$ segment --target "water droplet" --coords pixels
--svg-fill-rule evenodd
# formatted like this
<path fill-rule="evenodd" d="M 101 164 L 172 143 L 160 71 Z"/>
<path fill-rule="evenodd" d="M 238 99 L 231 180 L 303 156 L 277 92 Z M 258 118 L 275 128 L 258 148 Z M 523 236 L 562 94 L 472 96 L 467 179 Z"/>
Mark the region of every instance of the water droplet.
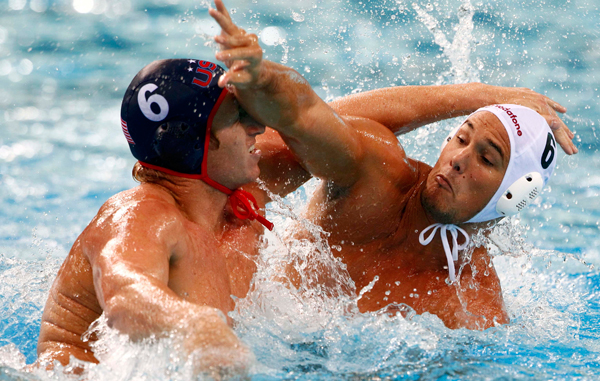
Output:
<path fill-rule="evenodd" d="M 303 22 L 305 19 L 304 15 L 300 14 L 301 13 L 297 13 L 293 11 L 292 12 L 292 17 L 294 21 L 299 22 Z"/>

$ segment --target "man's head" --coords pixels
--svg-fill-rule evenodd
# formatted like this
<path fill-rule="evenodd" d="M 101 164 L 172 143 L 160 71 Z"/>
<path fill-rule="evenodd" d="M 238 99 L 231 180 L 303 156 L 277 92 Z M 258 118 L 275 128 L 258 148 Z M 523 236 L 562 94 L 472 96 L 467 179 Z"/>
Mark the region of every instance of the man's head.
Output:
<path fill-rule="evenodd" d="M 212 130 L 215 138 L 210 142 L 207 169 L 207 175 L 215 181 L 231 189 L 236 189 L 243 185 L 256 180 L 260 173 L 258 165 L 261 152 L 255 148 L 256 136 L 265 132 L 265 126 L 255 120 L 242 109 L 232 94 L 228 94 L 219 109 L 213 121 Z"/>
<path fill-rule="evenodd" d="M 142 166 L 180 177 L 204 179 L 208 176 L 230 189 L 234 189 L 248 182 L 255 180 L 258 175 L 258 152 L 250 152 L 255 136 L 265 130 L 250 118 L 245 117 L 234 98 L 228 91 L 218 86 L 218 80 L 225 72 L 219 65 L 206 61 L 185 59 L 158 60 L 143 68 L 131 82 L 124 97 L 121 110 L 122 128 L 131 150 Z"/>
<path fill-rule="evenodd" d="M 445 143 L 439 159 L 429 175 L 422 196 L 422 203 L 428 213 L 438 222 L 456 224 L 466 222 L 480 222 L 492 220 L 517 213 L 539 194 L 552 173 L 555 165 L 556 142 L 544 118 L 529 108 L 515 105 L 495 105 L 480 109 L 470 115 L 464 123 L 452 132 Z"/>

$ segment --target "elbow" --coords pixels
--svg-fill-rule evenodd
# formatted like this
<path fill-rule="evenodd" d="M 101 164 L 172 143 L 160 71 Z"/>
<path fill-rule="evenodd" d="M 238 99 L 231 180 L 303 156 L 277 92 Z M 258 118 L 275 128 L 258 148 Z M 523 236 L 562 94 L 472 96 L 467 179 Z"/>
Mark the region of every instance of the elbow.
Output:
<path fill-rule="evenodd" d="M 144 318 L 148 320 L 148 316 L 138 316 L 142 313 L 135 303 L 133 303 L 131 298 L 126 297 L 122 295 L 115 295 L 106 301 L 104 313 L 108 327 L 116 330 L 123 334 L 127 334 L 132 341 L 138 341 L 148 337 L 152 333 L 144 325 Z"/>
<path fill-rule="evenodd" d="M 107 320 L 107 324 L 110 328 L 114 328 L 122 332 L 126 325 L 124 322 L 130 314 L 131 302 L 126 300 L 126 298 L 120 295 L 116 295 L 105 301 L 105 305 L 104 314 Z"/>

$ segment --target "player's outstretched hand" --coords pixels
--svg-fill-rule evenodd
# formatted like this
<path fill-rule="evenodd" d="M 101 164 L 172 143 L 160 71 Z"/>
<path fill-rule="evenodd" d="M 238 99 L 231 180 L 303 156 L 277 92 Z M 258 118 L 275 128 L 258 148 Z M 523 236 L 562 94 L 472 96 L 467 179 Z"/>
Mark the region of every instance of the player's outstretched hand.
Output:
<path fill-rule="evenodd" d="M 254 86 L 259 82 L 262 66 L 262 59 L 263 53 L 262 49 L 258 43 L 258 37 L 254 34 L 249 34 L 243 29 L 237 26 L 232 20 L 222 0 L 215 0 L 216 9 L 209 9 L 209 14 L 215 19 L 222 29 L 221 34 L 215 37 L 215 41 L 220 44 L 221 50 L 216 54 L 216 58 L 224 63 L 230 70 L 219 78 L 219 86 L 224 87 L 227 85 L 232 85 L 238 88 L 246 88 Z"/>
<path fill-rule="evenodd" d="M 503 99 L 501 103 L 509 103 L 522 105 L 533 109 L 543 116 L 552 130 L 558 143 L 566 154 L 571 155 L 577 153 L 578 151 L 573 142 L 574 134 L 559 117 L 557 113 L 564 113 L 567 111 L 565 107 L 545 96 L 529 89 L 525 88 L 507 88 L 499 88 L 502 92 L 501 96 Z"/>

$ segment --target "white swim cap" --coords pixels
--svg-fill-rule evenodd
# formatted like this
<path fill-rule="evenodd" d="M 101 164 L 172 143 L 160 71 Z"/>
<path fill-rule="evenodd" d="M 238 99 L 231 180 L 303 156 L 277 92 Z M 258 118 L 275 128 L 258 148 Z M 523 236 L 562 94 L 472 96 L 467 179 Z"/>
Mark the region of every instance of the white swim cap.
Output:
<path fill-rule="evenodd" d="M 503 104 L 484 107 L 477 110 L 468 117 L 478 112 L 487 111 L 492 113 L 498 118 L 505 128 L 509 137 L 511 150 L 509 163 L 501 185 L 486 206 L 466 223 L 484 222 L 505 216 L 514 215 L 524 208 L 539 195 L 553 172 L 556 162 L 556 141 L 545 119 L 535 111 L 523 106 L 508 104 Z M 456 133 L 459 128 L 455 128 L 445 141 L 444 146 Z"/>

